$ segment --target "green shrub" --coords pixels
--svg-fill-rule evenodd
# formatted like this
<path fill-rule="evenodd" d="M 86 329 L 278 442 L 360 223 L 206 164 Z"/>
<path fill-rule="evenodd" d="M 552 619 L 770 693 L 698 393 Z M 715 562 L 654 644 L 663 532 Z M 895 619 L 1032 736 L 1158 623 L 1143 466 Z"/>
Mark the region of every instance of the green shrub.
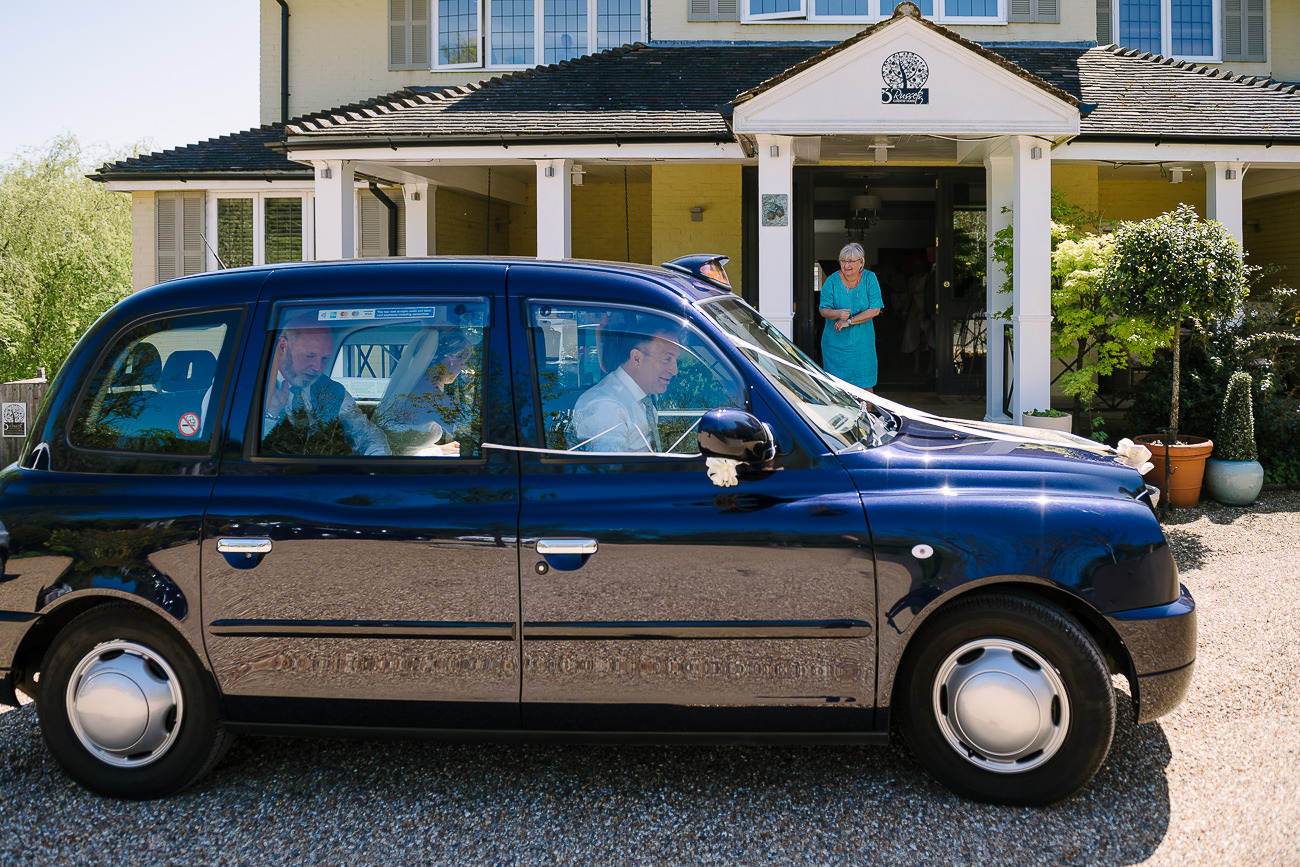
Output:
<path fill-rule="evenodd" d="M 1214 438 L 1214 457 L 1219 460 L 1230 461 L 1256 461 L 1258 457 L 1255 443 L 1251 388 L 1252 380 L 1249 374 L 1239 370 L 1230 377 Z"/>

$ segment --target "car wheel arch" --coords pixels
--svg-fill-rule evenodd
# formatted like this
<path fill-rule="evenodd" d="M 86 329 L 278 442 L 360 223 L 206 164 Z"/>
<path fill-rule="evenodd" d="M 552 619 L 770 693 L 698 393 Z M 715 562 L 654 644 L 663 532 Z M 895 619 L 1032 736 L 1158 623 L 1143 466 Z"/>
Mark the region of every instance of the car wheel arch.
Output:
<path fill-rule="evenodd" d="M 1105 617 L 1079 598 L 1052 584 L 1022 576 L 1000 576 L 961 586 L 934 600 L 918 613 L 909 626 L 902 646 L 896 656 L 898 664 L 881 673 L 880 695 L 888 700 L 888 707 L 896 706 L 900 681 L 895 676 L 910 653 L 915 652 L 917 638 L 934 616 L 959 600 L 970 600 L 981 596 L 1010 594 L 1046 603 L 1060 609 L 1075 619 L 1096 644 L 1112 673 L 1123 675 L 1128 682 L 1133 696 L 1133 710 L 1137 713 L 1137 680 L 1132 658 L 1118 634 Z"/>
<path fill-rule="evenodd" d="M 15 687 L 33 698 L 40 687 L 37 677 L 44 659 L 58 634 L 70 623 L 88 611 L 111 604 L 125 602 L 153 617 L 160 627 L 176 634 L 189 648 L 204 669 L 208 670 L 207 659 L 202 647 L 197 647 L 181 626 L 167 611 L 146 598 L 112 590 L 80 591 L 58 599 L 45 610 L 23 638 L 15 654 L 13 680 Z"/>

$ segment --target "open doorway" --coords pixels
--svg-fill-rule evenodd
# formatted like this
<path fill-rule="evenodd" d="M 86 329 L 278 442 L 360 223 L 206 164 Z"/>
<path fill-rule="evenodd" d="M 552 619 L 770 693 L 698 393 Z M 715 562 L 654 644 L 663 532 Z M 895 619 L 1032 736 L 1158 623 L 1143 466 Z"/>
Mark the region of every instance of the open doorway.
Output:
<path fill-rule="evenodd" d="M 881 286 L 884 309 L 875 326 L 881 391 L 983 395 L 984 271 L 984 170 L 930 167 L 872 166 L 795 168 L 795 340 L 803 349 L 819 361 L 822 319 L 818 313 L 821 283 L 838 268 L 838 250 L 851 240 L 863 245 L 868 269 L 874 272 Z"/>

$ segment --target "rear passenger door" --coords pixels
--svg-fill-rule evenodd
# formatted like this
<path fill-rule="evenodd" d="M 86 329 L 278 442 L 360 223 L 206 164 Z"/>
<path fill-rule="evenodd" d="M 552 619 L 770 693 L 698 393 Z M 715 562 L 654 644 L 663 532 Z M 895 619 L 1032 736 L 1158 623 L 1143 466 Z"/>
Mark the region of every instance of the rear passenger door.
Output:
<path fill-rule="evenodd" d="M 268 280 L 239 382 L 231 441 L 207 516 L 203 546 L 203 613 L 208 654 L 232 718 L 240 721 L 383 727 L 514 726 L 518 720 L 517 459 L 513 451 L 484 449 L 485 440 L 513 441 L 513 408 L 500 306 L 504 267 L 441 267 L 426 264 L 408 269 L 349 267 L 335 284 L 300 279 Z M 297 395 L 287 395 L 312 372 L 317 376 Z"/>

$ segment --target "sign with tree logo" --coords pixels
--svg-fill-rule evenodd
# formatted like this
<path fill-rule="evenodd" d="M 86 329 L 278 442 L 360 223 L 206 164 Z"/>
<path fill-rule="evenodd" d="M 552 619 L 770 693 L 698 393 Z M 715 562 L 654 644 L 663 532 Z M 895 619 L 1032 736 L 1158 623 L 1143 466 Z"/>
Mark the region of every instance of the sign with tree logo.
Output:
<path fill-rule="evenodd" d="M 2 403 L 3 437 L 27 437 L 27 407 L 25 403 Z"/>

